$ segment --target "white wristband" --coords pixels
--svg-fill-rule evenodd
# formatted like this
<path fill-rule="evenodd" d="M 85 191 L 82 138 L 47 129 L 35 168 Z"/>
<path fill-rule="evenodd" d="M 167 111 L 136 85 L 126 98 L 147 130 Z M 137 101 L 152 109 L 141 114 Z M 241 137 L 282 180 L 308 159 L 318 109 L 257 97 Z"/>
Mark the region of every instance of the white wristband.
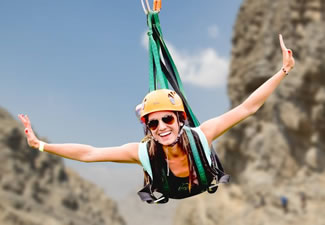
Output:
<path fill-rule="evenodd" d="M 44 151 L 44 148 L 45 142 L 41 141 L 39 143 L 39 149 L 38 150 L 42 152 Z"/>

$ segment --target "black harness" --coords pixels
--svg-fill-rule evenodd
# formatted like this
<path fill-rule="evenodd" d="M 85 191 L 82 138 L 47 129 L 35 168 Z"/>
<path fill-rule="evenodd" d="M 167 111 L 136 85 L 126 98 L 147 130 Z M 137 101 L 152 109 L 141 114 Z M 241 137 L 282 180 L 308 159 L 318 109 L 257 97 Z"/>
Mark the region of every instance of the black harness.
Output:
<path fill-rule="evenodd" d="M 177 177 L 172 173 L 169 177 L 167 174 L 167 169 L 166 156 L 160 144 L 158 150 L 155 156 L 150 156 L 149 152 L 148 153 L 150 161 L 150 165 L 152 170 L 152 179 L 146 171 L 144 171 L 149 179 L 149 180 L 145 182 L 144 188 L 139 191 L 138 194 L 142 200 L 148 203 L 164 203 L 168 202 L 169 198 L 176 199 L 180 199 L 190 197 L 201 193 L 207 191 L 210 193 L 216 192 L 219 183 L 228 183 L 230 178 L 229 175 L 225 174 L 221 163 L 215 151 L 210 147 L 211 153 L 210 155 L 211 159 L 211 167 L 205 153 L 201 140 L 197 132 L 188 127 L 183 127 L 190 142 L 191 148 L 189 155 L 189 160 L 192 160 L 198 180 L 198 184 L 193 186 L 190 192 L 186 187 L 186 179 Z M 154 192 L 160 193 L 159 197 L 154 196 Z M 147 151 L 149 151 L 150 141 L 147 144 Z M 174 185 L 180 182 L 180 186 Z"/>

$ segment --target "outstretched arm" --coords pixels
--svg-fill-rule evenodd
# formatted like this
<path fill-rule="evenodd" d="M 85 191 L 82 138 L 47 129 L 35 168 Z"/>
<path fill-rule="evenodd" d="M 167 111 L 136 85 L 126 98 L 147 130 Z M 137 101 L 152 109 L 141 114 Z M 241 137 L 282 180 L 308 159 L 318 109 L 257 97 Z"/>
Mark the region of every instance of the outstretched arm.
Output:
<path fill-rule="evenodd" d="M 85 162 L 101 162 L 108 161 L 112 162 L 131 163 L 136 163 L 140 164 L 138 156 L 138 143 L 131 143 L 117 147 L 99 148 L 94 147 L 89 145 L 75 144 L 53 144 L 45 143 L 44 147 L 44 151 L 61 156 L 62 157 Z M 41 143 L 32 130 L 30 121 L 27 115 L 18 115 L 25 128 L 25 133 L 27 140 L 29 146 L 38 150 Z"/>
<path fill-rule="evenodd" d="M 200 127 L 206 136 L 210 145 L 214 139 L 215 139 L 224 133 L 232 127 L 256 112 L 273 92 L 283 79 L 289 71 L 293 68 L 295 63 L 292 52 L 291 50 L 286 48 L 283 40 L 282 35 L 279 35 L 280 45 L 282 50 L 283 60 L 283 67 L 274 75 L 264 83 L 257 89 L 241 104 L 233 109 L 218 117 L 209 120 L 203 123 Z"/>

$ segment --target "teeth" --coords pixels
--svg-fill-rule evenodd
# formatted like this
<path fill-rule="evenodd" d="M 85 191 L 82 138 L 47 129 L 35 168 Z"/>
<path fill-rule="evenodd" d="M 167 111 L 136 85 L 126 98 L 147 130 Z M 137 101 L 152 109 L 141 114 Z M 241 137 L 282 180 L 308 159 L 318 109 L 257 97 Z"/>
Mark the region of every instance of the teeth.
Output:
<path fill-rule="evenodd" d="M 170 132 L 161 133 L 160 135 L 161 137 L 169 135 L 171 132 L 169 131 Z"/>

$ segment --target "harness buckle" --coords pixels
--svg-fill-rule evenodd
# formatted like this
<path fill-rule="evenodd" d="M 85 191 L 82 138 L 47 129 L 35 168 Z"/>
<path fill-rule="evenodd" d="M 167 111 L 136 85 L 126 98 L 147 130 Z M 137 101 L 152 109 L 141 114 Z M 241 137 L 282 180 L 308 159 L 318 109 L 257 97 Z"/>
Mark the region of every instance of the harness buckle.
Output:
<path fill-rule="evenodd" d="M 158 199 L 153 202 L 155 203 L 159 203 L 164 200 L 165 200 L 165 197 L 163 196 Z"/>
<path fill-rule="evenodd" d="M 208 193 L 212 193 L 216 192 L 218 188 L 218 184 L 215 184 L 209 187 L 208 188 Z"/>

